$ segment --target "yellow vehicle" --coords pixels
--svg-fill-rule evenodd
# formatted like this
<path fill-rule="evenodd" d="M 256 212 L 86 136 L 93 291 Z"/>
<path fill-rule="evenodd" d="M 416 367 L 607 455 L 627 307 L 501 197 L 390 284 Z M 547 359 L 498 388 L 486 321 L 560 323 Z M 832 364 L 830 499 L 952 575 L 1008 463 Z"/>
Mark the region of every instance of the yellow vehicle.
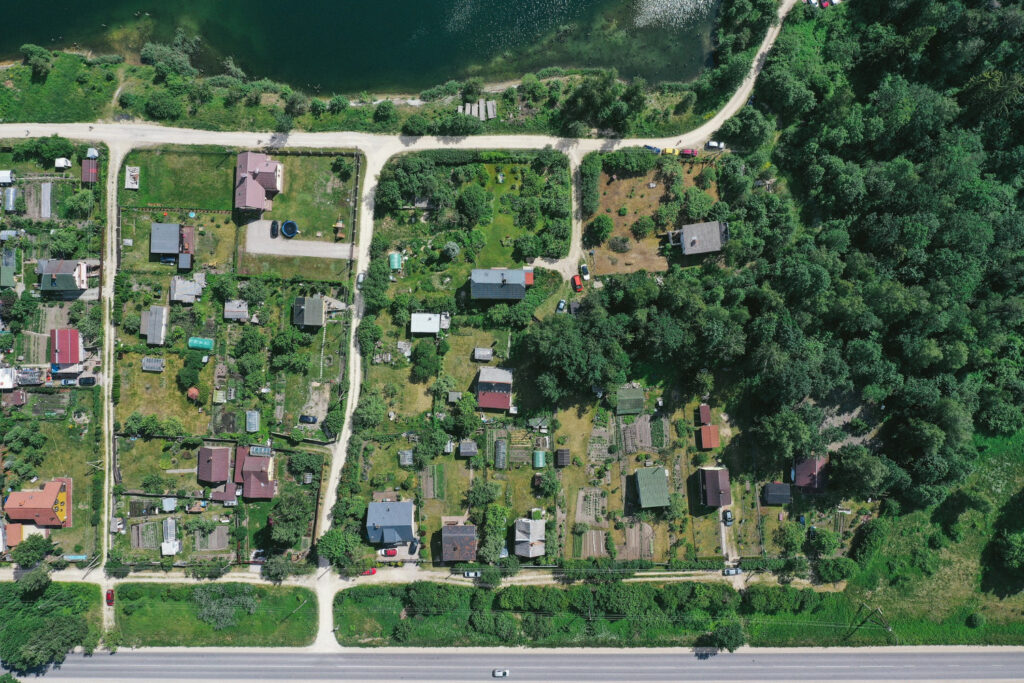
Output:
<path fill-rule="evenodd" d="M 663 155 L 680 155 L 680 150 L 675 148 L 665 148 L 661 151 Z"/>

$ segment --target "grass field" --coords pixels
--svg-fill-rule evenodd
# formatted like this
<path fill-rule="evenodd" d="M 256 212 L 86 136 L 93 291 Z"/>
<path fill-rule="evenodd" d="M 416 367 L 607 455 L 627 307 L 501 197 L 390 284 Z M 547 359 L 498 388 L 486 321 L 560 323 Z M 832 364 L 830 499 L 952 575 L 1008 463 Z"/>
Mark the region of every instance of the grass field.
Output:
<path fill-rule="evenodd" d="M 165 354 L 166 367 L 163 373 L 142 372 L 141 366 L 142 354 L 127 353 L 117 360 L 117 368 L 121 378 L 121 397 L 116 409 L 117 420 L 123 423 L 134 411 L 144 415 L 157 414 L 163 419 L 174 417 L 181 421 L 190 434 L 204 435 L 208 432 L 210 420 L 208 411 L 200 413 L 197 407 L 188 401 L 184 394 L 178 387 L 175 379 L 184 362 L 178 355 Z M 214 364 L 209 362 L 200 373 L 201 382 L 212 387 Z"/>
<path fill-rule="evenodd" d="M 123 164 L 119 181 L 119 202 L 126 207 L 161 207 L 214 210 L 231 210 L 233 205 L 233 184 L 236 155 L 234 151 L 213 147 L 190 147 L 186 149 L 169 147 L 158 149 L 136 150 L 129 154 Z M 125 190 L 123 179 L 125 166 L 140 166 L 140 190 Z"/>
<path fill-rule="evenodd" d="M 197 486 L 195 473 L 168 474 L 165 470 L 195 468 L 197 463 L 194 451 L 180 451 L 178 443 L 159 439 L 146 440 L 140 439 L 133 440 L 118 437 L 118 462 L 124 485 L 129 489 L 140 489 L 144 478 L 150 474 L 158 474 L 168 483 L 167 489 L 174 491 L 180 489 L 194 490 Z"/>
<path fill-rule="evenodd" d="M 251 254 L 242 250 L 238 256 L 237 271 L 238 275 L 274 277 L 289 280 L 347 282 L 353 278 L 352 264 L 349 260 L 294 256 L 277 256 L 261 254 Z M 240 235 L 239 242 L 244 245 L 244 235 Z"/>
<path fill-rule="evenodd" d="M 69 122 L 98 120 L 112 99 L 118 84 L 116 76 L 117 66 L 90 67 L 86 65 L 83 57 L 66 53 L 58 53 L 54 59 L 52 69 L 43 82 L 33 81 L 31 68 L 20 63 L 12 65 L 3 71 L 3 81 L 10 81 L 10 86 L 0 88 L 0 120 L 7 122 L 25 121 L 38 122 Z"/>
<path fill-rule="evenodd" d="M 151 585 L 130 583 L 117 586 L 116 618 L 118 627 L 128 644 L 135 646 L 250 646 L 275 647 L 308 645 L 315 639 L 317 624 L 317 604 L 315 595 L 306 588 L 251 586 L 257 607 L 251 615 L 240 609 L 235 610 L 236 624 L 216 631 L 211 624 L 198 620 L 197 606 L 192 597 L 193 586 L 178 584 Z M 228 583 L 216 585 L 237 586 L 248 585 Z"/>
<path fill-rule="evenodd" d="M 317 156 L 279 155 L 278 160 L 284 164 L 284 187 L 282 192 L 274 198 L 273 211 L 265 213 L 264 218 L 282 221 L 293 220 L 297 223 L 302 239 L 335 242 L 335 224 L 339 219 L 345 223 L 344 233 L 348 236 L 354 223 L 354 206 L 351 199 L 352 191 L 356 179 L 354 173 L 347 181 L 342 181 L 331 169 L 333 157 Z"/>

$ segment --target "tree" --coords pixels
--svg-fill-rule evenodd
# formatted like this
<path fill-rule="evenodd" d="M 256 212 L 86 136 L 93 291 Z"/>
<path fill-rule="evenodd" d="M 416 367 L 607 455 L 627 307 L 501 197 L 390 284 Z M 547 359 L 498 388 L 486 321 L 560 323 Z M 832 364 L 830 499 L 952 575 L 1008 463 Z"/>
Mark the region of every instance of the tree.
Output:
<path fill-rule="evenodd" d="M 21 567 L 33 567 L 43 561 L 48 555 L 53 553 L 56 548 L 50 539 L 40 535 L 34 534 L 24 539 L 11 551 L 11 555 L 14 561 Z"/>
<path fill-rule="evenodd" d="M 328 108 L 327 104 L 322 99 L 314 98 L 309 103 L 309 110 L 312 116 L 316 118 L 322 117 L 326 112 Z"/>
<path fill-rule="evenodd" d="M 76 191 L 74 195 L 65 200 L 63 207 L 68 218 L 76 218 L 81 219 L 88 218 L 92 211 L 95 204 L 95 196 L 92 191 L 83 189 Z"/>
<path fill-rule="evenodd" d="M 632 233 L 637 240 L 640 240 L 652 234 L 655 228 L 654 220 L 649 216 L 642 216 L 633 223 L 630 229 Z"/>
<path fill-rule="evenodd" d="M 561 486 L 557 471 L 553 469 L 545 469 L 541 475 L 539 483 L 537 487 L 539 492 L 546 497 L 553 497 L 557 495 Z"/>
<path fill-rule="evenodd" d="M 333 527 L 321 536 L 316 545 L 318 555 L 328 560 L 334 567 L 347 573 L 354 573 L 359 565 L 358 561 L 363 547 L 359 535 L 353 532 Z"/>
<path fill-rule="evenodd" d="M 261 567 L 261 574 L 262 578 L 279 584 L 292 573 L 293 565 L 286 555 L 274 555 L 267 559 Z"/>
<path fill-rule="evenodd" d="M 390 126 L 397 122 L 398 116 L 394 102 L 390 100 L 383 100 L 377 104 L 374 110 L 373 118 L 374 122 L 385 128 Z"/>
<path fill-rule="evenodd" d="M 744 107 L 725 123 L 716 135 L 726 141 L 732 146 L 749 149 L 753 149 L 770 142 L 775 130 L 774 122 L 766 117 L 757 109 L 749 105 Z"/>
<path fill-rule="evenodd" d="M 455 261 L 461 253 L 461 248 L 455 241 L 447 241 L 442 249 L 442 252 L 448 261 Z"/>
<path fill-rule="evenodd" d="M 1020 571 L 1024 569 L 1024 532 L 1004 532 L 998 543 L 999 552 L 1004 564 L 1007 568 Z"/>
<path fill-rule="evenodd" d="M 328 103 L 328 111 L 333 114 L 338 114 L 347 109 L 349 105 L 349 101 L 344 95 L 336 95 L 331 97 Z"/>
<path fill-rule="evenodd" d="M 365 356 L 373 351 L 377 342 L 382 338 L 382 329 L 376 323 L 376 316 L 370 315 L 363 318 L 358 328 L 356 335 L 361 354 Z"/>
<path fill-rule="evenodd" d="M 803 526 L 795 522 L 787 521 L 779 525 L 773 533 L 773 541 L 782 548 L 784 553 L 788 555 L 794 554 L 800 549 L 804 542 L 806 534 Z"/>
<path fill-rule="evenodd" d="M 33 44 L 24 44 L 19 48 L 23 56 L 24 63 L 32 69 L 33 78 L 36 80 L 45 80 L 49 73 L 52 67 L 52 53 L 44 48 Z"/>
<path fill-rule="evenodd" d="M 275 499 L 268 522 L 271 528 L 271 539 L 279 545 L 292 546 L 299 542 L 304 535 L 308 532 L 311 522 L 314 505 L 312 499 L 303 491 L 294 490 L 286 492 Z"/>
<path fill-rule="evenodd" d="M 481 476 L 476 476 L 466 494 L 467 505 L 472 508 L 483 508 L 496 501 L 500 491 L 499 485 L 495 482 L 489 482 Z"/>
<path fill-rule="evenodd" d="M 489 222 L 491 218 L 491 196 L 482 186 L 472 182 L 460 191 L 457 202 L 457 208 L 461 218 L 461 222 L 465 227 L 470 228 L 480 224 Z"/>
<path fill-rule="evenodd" d="M 812 537 L 809 533 L 807 544 L 811 555 L 819 557 L 827 557 L 833 554 L 840 546 L 840 538 L 836 533 L 828 529 L 816 529 Z"/>
<path fill-rule="evenodd" d="M 402 124 L 402 134 L 406 136 L 415 137 L 425 136 L 430 134 L 432 130 L 432 125 L 429 119 L 421 114 L 413 114 Z"/>
<path fill-rule="evenodd" d="M 471 393 L 465 392 L 462 397 L 453 409 L 453 430 L 456 436 L 463 438 L 467 437 L 474 432 L 480 425 L 480 417 L 476 414 L 477 406 L 476 397 Z"/>
<path fill-rule="evenodd" d="M 48 588 L 51 582 L 50 572 L 47 566 L 43 565 L 21 575 L 17 579 L 17 587 L 23 599 L 39 596 Z"/>
<path fill-rule="evenodd" d="M 834 558 L 823 558 L 818 561 L 816 567 L 818 576 L 823 582 L 836 583 L 850 578 L 856 573 L 859 567 L 855 561 L 847 557 L 838 557 Z"/>
<path fill-rule="evenodd" d="M 184 112 L 184 106 L 180 98 L 177 97 L 167 90 L 161 89 L 156 89 L 148 96 L 145 106 L 146 115 L 155 120 L 172 120 L 180 118 Z"/>
<path fill-rule="evenodd" d="M 410 375 L 410 381 L 417 383 L 422 383 L 435 376 L 441 371 L 441 358 L 438 354 L 435 342 L 429 339 L 420 339 L 414 348 L 411 357 L 413 365 Z"/>
<path fill-rule="evenodd" d="M 588 247 L 597 247 L 604 243 L 610 236 L 614 227 L 611 217 L 605 214 L 598 214 L 591 222 L 588 226 L 583 239 Z"/>
<path fill-rule="evenodd" d="M 481 570 L 481 575 L 477 581 L 480 586 L 491 589 L 496 589 L 500 587 L 503 575 L 501 569 L 496 566 L 488 565 Z"/>
<path fill-rule="evenodd" d="M 359 431 L 375 428 L 386 418 L 387 408 L 382 398 L 377 394 L 368 394 L 364 392 L 361 396 L 358 406 L 353 413 L 352 422 L 354 430 Z"/>
<path fill-rule="evenodd" d="M 733 652 L 747 642 L 742 626 L 739 621 L 731 620 L 719 622 L 710 635 L 710 643 L 715 647 Z"/>
<path fill-rule="evenodd" d="M 354 172 L 355 166 L 352 160 L 346 156 L 338 156 L 333 159 L 331 166 L 332 170 L 343 182 L 349 180 Z"/>
<path fill-rule="evenodd" d="M 237 294 L 237 280 L 231 275 L 219 275 L 214 278 L 210 285 L 210 289 L 214 299 L 221 303 L 236 298 Z M 253 328 L 246 328 L 247 331 Z"/>

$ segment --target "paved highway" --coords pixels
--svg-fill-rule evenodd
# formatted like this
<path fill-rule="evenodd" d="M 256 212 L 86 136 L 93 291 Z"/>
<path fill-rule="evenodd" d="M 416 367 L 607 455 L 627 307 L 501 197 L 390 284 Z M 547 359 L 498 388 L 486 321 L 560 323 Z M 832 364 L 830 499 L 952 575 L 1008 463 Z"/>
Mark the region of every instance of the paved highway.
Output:
<path fill-rule="evenodd" d="M 258 650 L 231 651 L 194 649 L 123 651 L 113 655 L 71 656 L 62 667 L 47 673 L 47 678 L 86 681 L 138 680 L 150 683 L 205 680 L 298 681 L 342 680 L 347 681 L 490 681 L 493 668 L 509 669 L 511 680 L 555 683 L 561 681 L 792 681 L 1019 681 L 1024 675 L 1024 648 L 954 649 L 911 648 L 903 651 L 867 648 L 833 650 L 747 651 L 701 657 L 684 650 L 619 651 L 553 650 L 462 651 L 456 652 L 389 650 L 346 651 L 340 654 L 315 654 Z"/>

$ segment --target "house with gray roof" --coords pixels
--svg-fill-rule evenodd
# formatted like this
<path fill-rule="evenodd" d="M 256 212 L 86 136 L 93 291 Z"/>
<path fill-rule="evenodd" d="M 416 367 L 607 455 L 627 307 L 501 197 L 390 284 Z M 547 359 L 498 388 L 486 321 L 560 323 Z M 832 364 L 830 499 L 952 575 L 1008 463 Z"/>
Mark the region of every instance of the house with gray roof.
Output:
<path fill-rule="evenodd" d="M 465 457 L 471 457 L 478 454 L 478 446 L 476 441 L 469 439 L 461 441 L 459 445 L 459 455 Z"/>
<path fill-rule="evenodd" d="M 493 358 L 494 355 L 492 347 L 475 347 L 473 353 L 473 360 L 480 362 L 490 362 Z"/>
<path fill-rule="evenodd" d="M 171 302 L 187 304 L 193 304 L 200 299 L 206 286 L 206 278 L 205 273 L 197 273 L 190 279 L 179 276 L 172 277 L 169 293 Z"/>
<path fill-rule="evenodd" d="M 229 320 L 233 320 L 247 322 L 250 318 L 248 304 L 245 300 L 237 299 L 224 301 L 223 314 L 224 319 Z"/>
<path fill-rule="evenodd" d="M 377 545 L 395 545 L 412 542 L 416 538 L 414 516 L 414 506 L 411 501 L 370 502 L 368 506 L 366 528 L 368 538 L 371 543 Z"/>
<path fill-rule="evenodd" d="M 180 248 L 180 232 L 181 226 L 177 223 L 157 223 L 155 222 L 151 224 L 150 242 L 150 254 L 156 256 L 168 256 L 172 255 L 177 256 Z"/>
<path fill-rule="evenodd" d="M 309 328 L 321 328 L 324 324 L 324 310 L 323 299 L 317 295 L 312 297 L 297 297 L 293 303 L 292 318 L 293 324 L 300 327 Z"/>
<path fill-rule="evenodd" d="M 165 368 L 165 359 L 158 357 L 144 357 L 141 362 L 142 370 L 146 372 L 163 372 Z"/>
<path fill-rule="evenodd" d="M 403 467 L 412 467 L 414 463 L 414 455 L 413 450 L 409 449 L 398 450 L 399 465 Z"/>
<path fill-rule="evenodd" d="M 728 242 L 729 236 L 728 223 L 720 221 L 707 222 L 684 225 L 680 230 L 669 232 L 668 236 L 670 245 L 679 245 L 684 255 L 696 255 L 721 251 L 724 244 Z"/>
<path fill-rule="evenodd" d="M 143 311 L 141 315 L 140 328 L 140 334 L 146 337 L 147 344 L 153 346 L 160 346 L 165 345 L 168 326 L 169 312 L 169 308 L 166 306 L 152 305 L 148 311 Z"/>
<path fill-rule="evenodd" d="M 534 276 L 532 269 L 516 269 L 492 268 L 490 269 L 473 269 L 470 278 L 470 288 L 471 298 L 477 300 L 520 300 L 525 297 L 527 288 L 533 284 Z"/>
<path fill-rule="evenodd" d="M 521 557 L 533 558 L 545 555 L 545 520 L 521 518 L 515 521 L 515 554 Z"/>

